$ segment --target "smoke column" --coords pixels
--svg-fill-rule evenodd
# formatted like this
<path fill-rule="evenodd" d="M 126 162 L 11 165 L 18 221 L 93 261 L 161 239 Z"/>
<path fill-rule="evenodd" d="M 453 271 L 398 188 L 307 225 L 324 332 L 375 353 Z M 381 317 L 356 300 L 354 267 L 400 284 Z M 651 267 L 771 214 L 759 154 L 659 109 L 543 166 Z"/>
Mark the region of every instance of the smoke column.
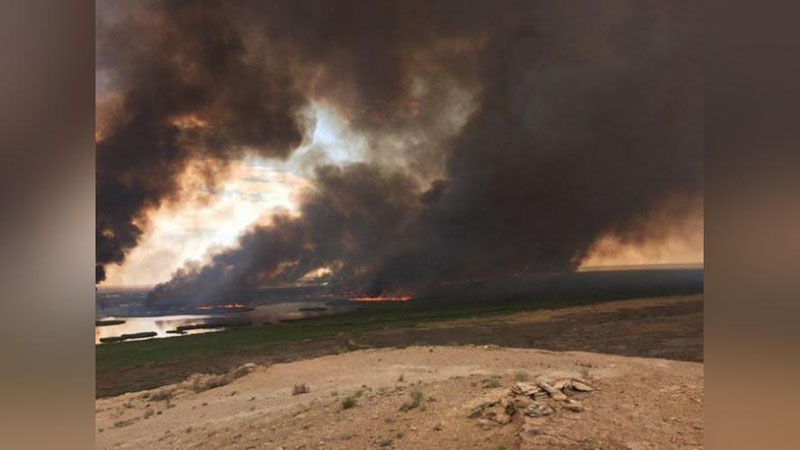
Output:
<path fill-rule="evenodd" d="M 319 268 L 354 289 L 372 294 L 419 289 L 439 282 L 522 272 L 576 269 L 599 236 L 609 234 L 635 240 L 669 227 L 671 218 L 659 213 L 662 224 L 643 223 L 668 202 L 676 220 L 702 197 L 703 110 L 699 7 L 695 2 L 459 2 L 275 2 L 157 3 L 145 10 L 123 11 L 101 28 L 98 59 L 116 81 L 113 88 L 122 98 L 105 135 L 98 140 L 98 273 L 104 264 L 122 261 L 144 230 L 143 212 L 175 197 L 175 180 L 187 163 L 205 156 L 220 163 L 210 171 L 223 173 L 224 164 L 249 152 L 284 159 L 301 143 L 310 126 L 299 114 L 312 101 L 326 104 L 347 120 L 353 129 L 369 138 L 371 157 L 366 163 L 337 166 L 320 163 L 297 216 L 275 215 L 267 226 L 253 226 L 234 247 L 218 252 L 205 266 L 187 266 L 153 291 L 153 298 L 184 298 L 213 303 L 246 288 L 292 282 Z M 454 132 L 449 119 L 467 111 L 466 118 Z"/>

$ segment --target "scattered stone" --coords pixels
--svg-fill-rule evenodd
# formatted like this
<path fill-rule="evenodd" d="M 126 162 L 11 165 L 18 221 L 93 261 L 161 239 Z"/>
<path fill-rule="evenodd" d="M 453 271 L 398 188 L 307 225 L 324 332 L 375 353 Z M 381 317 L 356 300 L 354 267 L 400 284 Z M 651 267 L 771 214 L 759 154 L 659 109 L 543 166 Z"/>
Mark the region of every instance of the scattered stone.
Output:
<path fill-rule="evenodd" d="M 234 378 L 239 378 L 250 373 L 257 368 L 257 365 L 253 363 L 247 363 L 235 369 L 230 375 Z"/>
<path fill-rule="evenodd" d="M 507 424 L 511 422 L 511 416 L 505 413 L 502 413 L 495 415 L 494 420 L 498 423 L 502 425 L 503 425 Z"/>
<path fill-rule="evenodd" d="M 567 396 L 561 391 L 556 389 L 547 383 L 540 379 L 537 383 L 539 387 L 550 395 L 550 397 L 557 401 L 563 401 L 567 399 Z"/>
<path fill-rule="evenodd" d="M 483 407 L 482 406 L 478 406 L 470 412 L 470 414 L 466 417 L 471 418 L 475 418 L 480 417 L 483 411 Z"/>
<path fill-rule="evenodd" d="M 594 390 L 592 387 L 582 381 L 572 380 L 571 383 L 571 388 L 574 390 L 584 392 L 590 392 Z"/>
<path fill-rule="evenodd" d="M 534 401 L 524 412 L 526 416 L 535 418 L 544 416 L 549 415 L 555 412 L 553 408 L 548 405 L 547 403 L 539 401 Z"/>
<path fill-rule="evenodd" d="M 443 427 L 440 421 L 439 423 L 436 424 L 433 429 L 435 431 L 440 431 L 444 428 Z"/>
<path fill-rule="evenodd" d="M 513 398 L 513 403 L 517 409 L 524 409 L 528 407 L 532 402 L 531 398 L 527 396 L 517 396 Z"/>
<path fill-rule="evenodd" d="M 507 414 L 511 416 L 512 416 L 517 412 L 517 408 L 515 404 L 513 402 L 509 402 L 505 409 Z"/>
<path fill-rule="evenodd" d="M 541 391 L 541 388 L 534 383 L 526 382 L 518 382 L 513 385 L 511 389 L 512 393 L 519 395 L 523 395 L 528 396 L 535 394 Z"/>
<path fill-rule="evenodd" d="M 584 409 L 582 403 L 579 401 L 573 400 L 569 400 L 564 404 L 563 408 L 573 412 L 582 412 Z"/>
<path fill-rule="evenodd" d="M 569 389 L 572 387 L 572 381 L 567 379 L 563 379 L 555 382 L 552 386 L 553 388 L 558 390 Z"/>

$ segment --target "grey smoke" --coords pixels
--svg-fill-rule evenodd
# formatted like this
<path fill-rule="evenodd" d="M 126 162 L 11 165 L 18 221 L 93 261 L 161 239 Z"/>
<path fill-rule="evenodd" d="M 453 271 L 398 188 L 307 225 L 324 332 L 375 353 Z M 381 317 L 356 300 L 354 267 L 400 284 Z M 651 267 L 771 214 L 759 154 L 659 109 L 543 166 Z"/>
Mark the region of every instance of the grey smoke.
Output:
<path fill-rule="evenodd" d="M 175 181 L 185 164 L 200 156 L 213 156 L 223 164 L 250 151 L 284 159 L 300 144 L 307 128 L 297 113 L 312 100 L 332 106 L 373 143 L 370 162 L 340 167 L 320 165 L 300 207 L 301 217 L 275 216 L 269 226 L 254 226 L 233 247 L 217 254 L 204 267 L 185 267 L 153 292 L 153 298 L 189 297 L 207 302 L 223 301 L 245 288 L 294 282 L 315 269 L 331 267 L 333 278 L 363 292 L 407 291 L 450 280 L 576 268 L 599 236 L 610 232 L 643 240 L 641 222 L 667 202 L 694 205 L 702 192 L 703 107 L 699 7 L 695 2 L 616 1 L 608 2 L 271 2 L 159 4 L 150 11 L 168 31 L 167 36 L 138 41 L 131 36 L 154 31 L 151 21 L 121 20 L 101 34 L 101 58 L 118 77 L 125 107 L 124 119 L 98 146 L 98 263 L 121 262 L 144 230 L 135 225 L 144 212 L 175 195 Z M 475 96 L 475 109 L 455 136 L 442 140 L 441 118 L 450 113 L 445 90 L 453 85 Z M 411 142 L 402 165 L 387 164 L 380 137 L 388 135 Z M 188 112 L 205 117 L 210 126 L 197 130 L 177 129 L 169 119 Z M 421 82 L 429 89 L 423 94 L 415 93 L 414 85 Z M 424 171 L 438 160 L 442 170 Z"/>

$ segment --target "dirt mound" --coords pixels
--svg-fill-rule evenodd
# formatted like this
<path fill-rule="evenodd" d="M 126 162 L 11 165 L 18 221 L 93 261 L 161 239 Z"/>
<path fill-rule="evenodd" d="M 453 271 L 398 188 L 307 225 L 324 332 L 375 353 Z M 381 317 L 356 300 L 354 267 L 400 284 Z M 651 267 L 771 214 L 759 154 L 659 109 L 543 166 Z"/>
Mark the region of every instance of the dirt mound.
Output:
<path fill-rule="evenodd" d="M 127 394 L 97 401 L 97 446 L 101 448 L 281 448 L 285 449 L 406 448 L 474 449 L 551 448 L 701 448 L 702 436 L 703 367 L 698 363 L 614 356 L 577 352 L 473 347 L 415 347 L 391 350 L 365 350 L 266 367 L 248 367 L 242 377 L 231 377 L 225 385 L 197 391 L 190 380 L 160 390 Z M 164 392 L 173 392 L 167 400 L 157 398 Z M 294 396 L 301 384 L 308 391 Z"/>

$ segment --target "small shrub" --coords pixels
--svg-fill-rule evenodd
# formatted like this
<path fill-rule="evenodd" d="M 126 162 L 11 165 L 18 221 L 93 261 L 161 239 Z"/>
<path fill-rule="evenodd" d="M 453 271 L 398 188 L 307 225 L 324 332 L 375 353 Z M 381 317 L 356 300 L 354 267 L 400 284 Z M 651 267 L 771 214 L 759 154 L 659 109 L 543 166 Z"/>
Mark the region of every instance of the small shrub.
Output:
<path fill-rule="evenodd" d="M 417 389 L 413 389 L 413 390 L 409 392 L 409 396 L 411 397 L 412 401 L 408 403 L 403 404 L 400 408 L 401 411 L 406 412 L 412 409 L 420 407 L 420 405 L 424 397 L 423 392 Z"/>
<path fill-rule="evenodd" d="M 493 377 L 486 381 L 485 386 L 485 387 L 490 388 L 497 388 L 501 386 L 501 384 L 498 378 L 497 377 Z"/>
<path fill-rule="evenodd" d="M 292 391 L 292 395 L 297 395 L 309 393 L 310 391 L 309 387 L 304 383 L 303 384 L 295 385 L 294 386 Z"/>
<path fill-rule="evenodd" d="M 172 399 L 174 394 L 175 393 L 171 390 L 167 389 L 163 389 L 163 390 L 151 395 L 150 399 L 154 401 L 168 401 Z"/>
<path fill-rule="evenodd" d="M 521 372 L 517 372 L 514 377 L 516 381 L 521 382 L 525 382 L 529 380 L 529 377 L 527 373 Z"/>
<path fill-rule="evenodd" d="M 341 406 L 342 404 L 342 409 L 349 409 L 354 407 L 358 404 L 356 400 L 353 396 L 349 396 L 343 400 Z"/>

